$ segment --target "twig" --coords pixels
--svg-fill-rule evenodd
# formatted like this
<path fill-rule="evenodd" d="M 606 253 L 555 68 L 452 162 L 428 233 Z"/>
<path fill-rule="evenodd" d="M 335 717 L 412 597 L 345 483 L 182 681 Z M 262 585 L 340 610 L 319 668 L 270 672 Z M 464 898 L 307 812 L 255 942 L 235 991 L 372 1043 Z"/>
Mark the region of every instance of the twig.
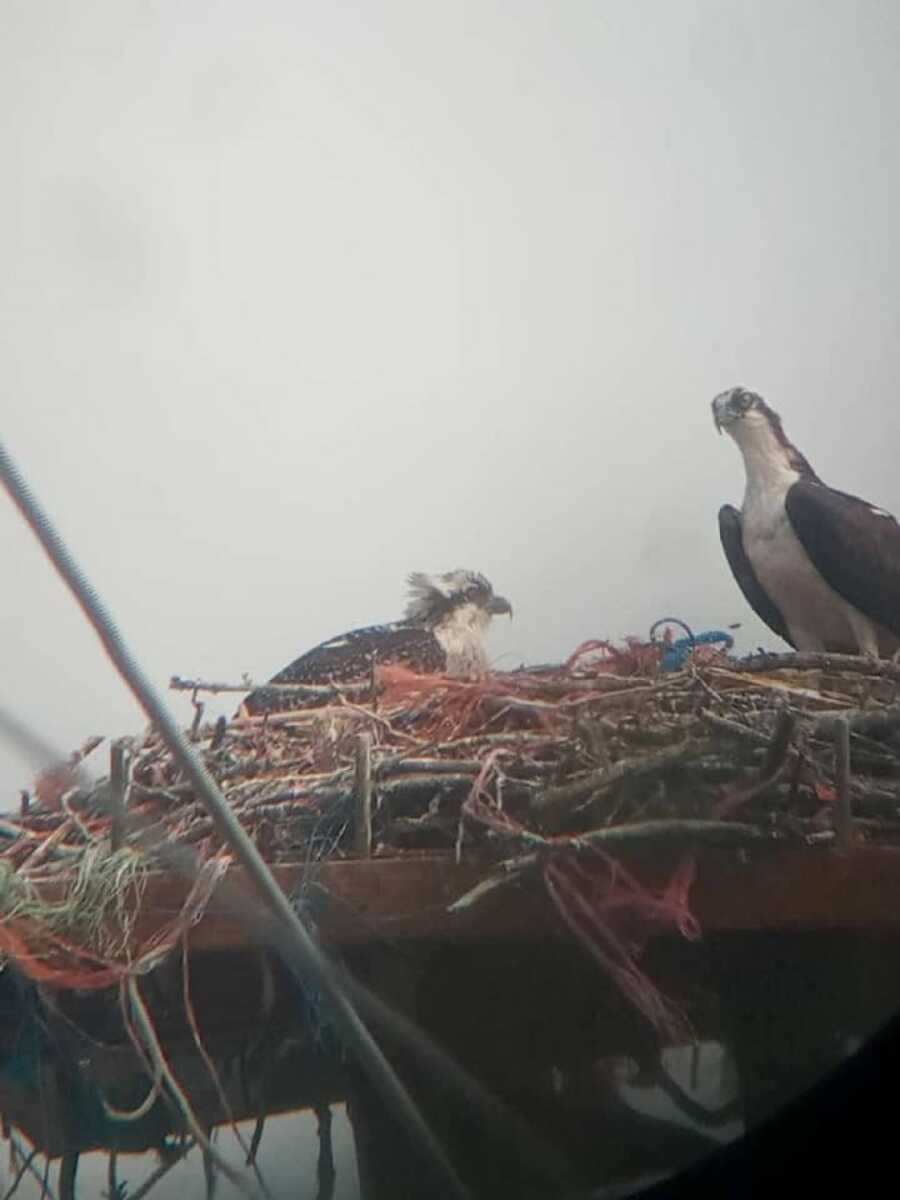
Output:
<path fill-rule="evenodd" d="M 363 731 L 356 736 L 354 794 L 353 845 L 355 853 L 361 857 L 370 858 L 372 850 L 372 784 L 371 735 Z"/>
<path fill-rule="evenodd" d="M 589 677 L 544 678 L 513 673 L 506 676 L 518 688 L 527 689 L 544 700 L 555 699 L 568 699 L 578 695 L 597 695 L 650 688 L 654 685 L 646 678 L 605 674 Z"/>
<path fill-rule="evenodd" d="M 739 807 L 752 800 L 768 789 L 778 780 L 789 761 L 789 752 L 796 725 L 796 716 L 787 709 L 781 709 L 778 714 L 774 730 L 768 742 L 765 756 L 756 779 L 747 786 L 732 793 L 716 804 L 713 811 L 715 817 L 720 820 Z"/>
<path fill-rule="evenodd" d="M 248 679 L 239 684 L 235 684 L 197 679 L 184 679 L 176 675 L 170 677 L 169 688 L 176 691 L 207 692 L 213 694 L 263 691 L 267 692 L 278 693 L 280 698 L 288 697 L 305 698 L 333 698 L 336 692 L 367 694 L 368 683 L 342 684 L 334 682 L 324 685 L 267 682 L 263 684 L 255 684 Z"/>
<path fill-rule="evenodd" d="M 592 712 L 614 709 L 618 711 L 626 711 L 637 703 L 642 703 L 663 693 L 684 690 L 684 681 L 676 676 L 669 680 L 643 687 L 632 687 L 602 694 L 598 696 L 589 695 L 563 702 L 562 707 L 568 708 L 581 707 L 590 707 Z"/>
<path fill-rule="evenodd" d="M 12 1183 L 8 1190 L 3 1194 L 3 1200 L 11 1200 L 17 1190 L 22 1179 L 31 1165 L 32 1161 L 36 1156 L 38 1152 L 37 1147 L 34 1147 L 22 1162 Z"/>
<path fill-rule="evenodd" d="M 27 1171 L 42 1188 L 43 1194 L 53 1200 L 55 1197 L 52 1189 L 32 1161 L 38 1152 L 37 1146 L 32 1153 L 26 1156 L 24 1148 L 10 1129 L 8 1138 L 12 1148 L 20 1160 L 28 1157 Z"/>
<path fill-rule="evenodd" d="M 481 768 L 481 760 L 475 759 L 407 758 L 385 760 L 375 765 L 375 772 L 381 778 L 388 776 L 424 773 L 435 775 L 459 773 L 474 777 Z"/>
<path fill-rule="evenodd" d="M 265 1115 L 262 1114 L 257 1117 L 254 1128 L 246 1161 L 248 1165 L 255 1165 L 258 1152 L 265 1126 Z"/>
<path fill-rule="evenodd" d="M 673 818 L 646 821 L 602 828 L 569 837 L 543 838 L 529 834 L 530 844 L 539 843 L 539 849 L 502 862 L 496 871 L 448 906 L 447 912 L 460 912 L 494 890 L 516 880 L 524 873 L 538 866 L 546 852 L 567 851 L 578 853 L 588 852 L 599 845 L 631 846 L 645 844 L 693 844 L 718 848 L 741 848 L 782 841 L 784 834 L 749 824 L 727 821 Z"/>
<path fill-rule="evenodd" d="M 730 670 L 737 672 L 760 672 L 782 668 L 797 670 L 822 670 L 838 673 L 845 672 L 881 677 L 900 682 L 900 665 L 889 659 L 877 659 L 861 656 L 804 652 L 792 654 L 768 654 L 753 656 L 742 661 L 730 664 Z"/>
<path fill-rule="evenodd" d="M 460 773 L 422 771 L 416 774 L 410 773 L 387 779 L 379 784 L 379 792 L 383 795 L 388 794 L 392 795 L 415 794 L 422 791 L 434 793 L 436 791 L 449 791 L 454 788 L 465 788 L 470 787 L 477 773 Z"/>
<path fill-rule="evenodd" d="M 449 839 L 458 828 L 459 821 L 458 817 L 447 817 L 426 813 L 417 817 L 392 817 L 387 825 L 386 835 L 390 839 L 431 832 L 444 835 Z"/>
<path fill-rule="evenodd" d="M 762 731 L 738 721 L 723 717 L 707 709 L 701 709 L 700 715 L 705 723 L 721 731 L 753 742 L 758 745 L 768 745 L 770 738 Z"/>
<path fill-rule="evenodd" d="M 852 835 L 851 757 L 850 752 L 850 729 L 846 720 L 838 718 L 834 722 L 835 771 L 837 790 L 837 801 L 834 813 L 834 820 L 838 848 L 843 853 L 848 853 L 851 847 Z"/>
<path fill-rule="evenodd" d="M 332 1141 L 332 1114 L 329 1105 L 320 1105 L 315 1108 L 319 1146 L 317 1166 L 317 1176 L 318 1190 L 316 1200 L 332 1200 L 336 1177 Z"/>
<path fill-rule="evenodd" d="M 189 735 L 191 741 L 196 741 L 205 709 L 205 704 L 197 699 L 196 691 L 194 691 L 191 698 L 191 702 L 194 709 L 194 714 Z"/>
<path fill-rule="evenodd" d="M 855 734 L 870 734 L 882 732 L 900 725 L 900 704 L 873 709 L 862 709 L 841 711 L 840 718 L 846 722 L 851 732 Z M 833 737 L 835 717 L 828 715 L 819 719 L 812 727 L 813 736 L 826 738 Z"/>
<path fill-rule="evenodd" d="M 247 680 L 239 684 L 216 682 L 190 678 L 185 679 L 173 674 L 168 685 L 171 690 L 196 692 L 203 691 L 215 694 L 227 692 L 245 692 L 255 690 L 255 685 L 251 681 Z"/>
<path fill-rule="evenodd" d="M 160 1165 L 146 1181 L 129 1196 L 127 1200 L 144 1200 L 158 1183 L 171 1169 L 185 1158 L 195 1146 L 196 1142 L 191 1138 L 187 1138 L 184 1144 L 180 1147 L 175 1156 Z"/>
<path fill-rule="evenodd" d="M 124 745 L 118 741 L 113 743 L 110 749 L 110 768 L 109 795 L 111 819 L 110 840 L 111 851 L 115 852 L 121 848 L 123 842 L 125 810 L 126 770 L 126 754 Z"/>
<path fill-rule="evenodd" d="M 421 739 L 396 728 L 389 719 L 375 712 L 360 705 L 352 703 L 345 695 L 339 695 L 339 711 L 354 713 L 363 718 L 371 720 L 385 729 L 394 737 L 405 739 L 415 745 L 421 745 Z"/>
<path fill-rule="evenodd" d="M 637 778 L 673 767 L 690 759 L 699 757 L 713 748 L 712 743 L 705 739 L 690 739 L 680 745 L 644 757 L 623 759 L 608 768 L 601 768 L 569 783 L 547 790 L 533 797 L 531 804 L 532 811 L 543 816 L 566 805 L 596 797 L 626 778 Z"/>
<path fill-rule="evenodd" d="M 768 745 L 766 756 L 760 769 L 760 782 L 770 782 L 774 780 L 781 770 L 785 763 L 796 726 L 796 715 L 786 709 L 781 709 L 778 713 L 773 733 Z"/>
<path fill-rule="evenodd" d="M 60 848 L 59 843 L 63 841 L 74 827 L 74 823 L 70 818 L 66 818 L 55 830 L 46 837 L 40 845 L 21 862 L 19 869 L 30 872 L 51 856 L 53 852 Z"/>
<path fill-rule="evenodd" d="M 549 844 L 555 849 L 585 850 L 598 845 L 634 845 L 644 843 L 692 843 L 720 848 L 741 847 L 774 842 L 781 835 L 755 825 L 728 821 L 670 818 L 606 827 L 563 839 L 553 839 Z"/>
<path fill-rule="evenodd" d="M 514 752 L 519 746 L 528 746 L 533 750 L 540 746 L 551 747 L 568 743 L 570 739 L 565 736 L 529 730 L 517 730 L 503 733 L 484 733 L 467 736 L 445 742 L 433 743 L 425 749 L 432 751 L 443 751 L 499 745 Z"/>
<path fill-rule="evenodd" d="M 500 869 L 492 875 L 486 877 L 456 900 L 447 906 L 447 913 L 459 913 L 471 907 L 485 896 L 498 888 L 519 880 L 528 870 L 537 865 L 539 859 L 537 854 L 530 854 L 500 864 Z"/>

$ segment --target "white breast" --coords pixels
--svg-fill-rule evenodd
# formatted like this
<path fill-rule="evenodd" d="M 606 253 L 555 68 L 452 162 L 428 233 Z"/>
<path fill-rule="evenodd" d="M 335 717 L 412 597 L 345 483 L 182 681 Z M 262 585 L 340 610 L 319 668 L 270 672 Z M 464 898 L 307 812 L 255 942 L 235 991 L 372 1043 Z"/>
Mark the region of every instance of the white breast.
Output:
<path fill-rule="evenodd" d="M 433 630 L 447 657 L 447 674 L 459 678 L 477 678 L 486 673 L 488 665 L 486 638 L 490 617 L 483 609 L 473 604 L 464 604 Z"/>
<path fill-rule="evenodd" d="M 891 655 L 898 645 L 896 638 L 841 598 L 819 574 L 793 530 L 784 505 L 789 490 L 809 468 L 798 451 L 787 442 L 775 415 L 757 405 L 727 427 L 743 455 L 747 482 L 742 511 L 742 537 L 744 549 L 761 585 L 782 614 L 798 650 Z"/>
<path fill-rule="evenodd" d="M 812 563 L 790 524 L 784 505 L 786 489 L 766 492 L 748 491 L 743 512 L 743 542 L 745 551 L 760 582 L 784 617 L 798 650 L 844 649 L 852 654 L 860 650 L 859 623 L 866 621 L 826 583 Z"/>

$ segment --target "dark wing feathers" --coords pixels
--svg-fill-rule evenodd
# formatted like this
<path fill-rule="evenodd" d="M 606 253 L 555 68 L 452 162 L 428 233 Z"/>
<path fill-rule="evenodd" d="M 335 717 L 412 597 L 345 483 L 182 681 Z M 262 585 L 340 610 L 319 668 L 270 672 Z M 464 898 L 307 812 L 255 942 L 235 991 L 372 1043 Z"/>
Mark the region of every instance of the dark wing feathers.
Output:
<path fill-rule="evenodd" d="M 731 505 L 724 505 L 719 510 L 719 526 L 720 536 L 725 555 L 734 576 L 745 598 L 762 621 L 777 635 L 793 647 L 793 642 L 781 613 L 760 584 L 743 546 L 741 513 Z"/>
<path fill-rule="evenodd" d="M 442 672 L 446 666 L 446 656 L 440 644 L 430 631 L 419 626 L 399 622 L 354 630 L 330 639 L 305 653 L 271 678 L 270 684 L 325 685 L 331 682 L 344 683 L 368 679 L 374 662 L 402 663 L 421 673 Z M 262 687 L 251 693 L 243 703 L 248 713 L 272 712 L 284 707 L 296 707 L 296 703 L 279 703 L 279 691 Z"/>
<path fill-rule="evenodd" d="M 789 488 L 786 499 L 786 510 L 795 532 L 814 565 L 833 590 L 864 614 L 900 637 L 900 527 L 894 517 L 859 498 L 816 483 L 801 481 Z"/>

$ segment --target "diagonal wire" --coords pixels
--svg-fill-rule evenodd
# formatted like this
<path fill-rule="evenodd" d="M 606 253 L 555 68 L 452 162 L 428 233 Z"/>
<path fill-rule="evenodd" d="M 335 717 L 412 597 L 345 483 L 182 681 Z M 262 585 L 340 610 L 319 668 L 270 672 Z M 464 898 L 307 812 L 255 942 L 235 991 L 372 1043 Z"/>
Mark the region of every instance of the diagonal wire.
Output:
<path fill-rule="evenodd" d="M 281 925 L 295 952 L 287 962 L 295 976 L 312 978 L 330 1000 L 336 1025 L 357 1057 L 362 1068 L 397 1117 L 419 1143 L 448 1197 L 469 1198 L 469 1193 L 408 1092 L 391 1067 L 345 993 L 330 964 L 308 932 L 257 850 L 151 683 L 130 652 L 109 613 L 37 501 L 5 447 L 0 442 L 0 476 L 7 491 L 93 627 L 113 663 L 180 766 L 218 830 Z"/>

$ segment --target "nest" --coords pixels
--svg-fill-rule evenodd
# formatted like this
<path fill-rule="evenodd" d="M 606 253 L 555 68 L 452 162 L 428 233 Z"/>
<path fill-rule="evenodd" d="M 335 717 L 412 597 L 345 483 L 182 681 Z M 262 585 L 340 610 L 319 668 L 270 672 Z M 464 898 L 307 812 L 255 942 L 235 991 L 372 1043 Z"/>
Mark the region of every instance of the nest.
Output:
<path fill-rule="evenodd" d="M 630 843 L 747 846 L 776 841 L 806 844 L 835 840 L 900 844 L 900 666 L 840 656 L 769 655 L 740 660 L 701 645 L 672 671 L 659 643 L 585 644 L 562 666 L 499 673 L 471 683 L 385 665 L 360 687 L 286 688 L 276 713 L 203 725 L 199 693 L 225 690 L 224 685 L 172 680 L 193 692 L 198 715 L 191 733 L 196 749 L 245 829 L 270 863 L 445 851 L 484 865 L 483 891 L 536 866 L 570 927 L 633 994 L 646 983 L 632 973 L 636 954 L 608 944 L 610 896 L 624 888 L 643 915 L 670 921 L 690 936 L 689 859 L 662 895 L 650 896 L 615 865 L 616 850 Z M 108 955 L 115 941 L 105 924 L 76 913 L 78 895 L 108 915 L 112 897 L 85 886 L 85 862 L 100 863 L 115 839 L 107 778 L 92 787 L 70 786 L 78 755 L 66 768 L 40 780 L 34 792 L 44 803 L 2 823 L 7 843 L 0 857 L 18 885 L 0 890 L 7 917 L 27 916 L 32 931 L 42 919 L 31 885 L 53 877 L 79 880 L 69 910 L 46 915 L 54 931 L 105 930 L 88 948 Z M 227 860 L 227 850 L 157 734 L 128 742 L 127 817 L 107 877 L 114 888 L 129 850 L 142 871 L 154 865 L 154 846 L 190 845 L 204 862 Z M 129 873 L 131 889 L 140 892 L 137 868 Z"/>
<path fill-rule="evenodd" d="M 835 717 L 847 721 L 852 741 L 851 801 L 856 838 L 895 842 L 900 834 L 900 666 L 840 656 L 758 656 L 741 662 L 713 652 L 673 672 L 662 671 L 652 647 L 615 648 L 591 642 L 560 667 L 495 674 L 474 683 L 387 666 L 377 670 L 372 685 L 358 688 L 285 688 L 282 712 L 194 726 L 193 743 L 233 810 L 270 862 L 354 853 L 354 798 L 360 786 L 360 742 L 365 734 L 373 805 L 373 853 L 391 854 L 413 849 L 508 850 L 507 839 L 585 838 L 651 821 L 741 821 L 772 837 L 807 838 L 832 830 L 840 781 L 836 761 Z M 34 793 L 51 801 L 5 821 L 5 860 L 25 872 L 38 861 L 67 863 L 109 832 L 109 781 L 65 791 L 58 771 L 39 780 Z M 147 847 L 155 834 L 211 852 L 220 845 L 212 825 L 157 734 L 130 741 L 128 812 L 136 829 L 124 841 Z M 223 685 L 173 680 L 175 686 L 222 691 Z"/>

